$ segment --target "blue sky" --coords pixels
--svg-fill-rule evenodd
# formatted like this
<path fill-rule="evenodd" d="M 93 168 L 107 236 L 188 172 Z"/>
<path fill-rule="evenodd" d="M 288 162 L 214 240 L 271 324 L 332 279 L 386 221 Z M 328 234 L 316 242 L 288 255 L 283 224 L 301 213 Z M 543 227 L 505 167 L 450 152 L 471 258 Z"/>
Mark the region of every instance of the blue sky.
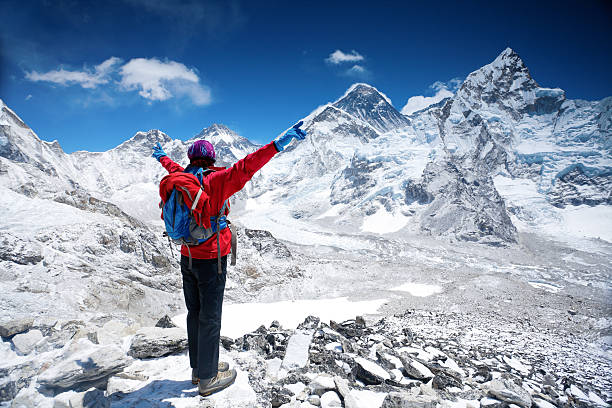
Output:
<path fill-rule="evenodd" d="M 98 151 L 110 149 L 141 130 L 160 129 L 174 138 L 187 139 L 213 123 L 223 123 L 252 140 L 263 144 L 320 105 L 338 98 L 354 82 L 369 82 L 391 98 L 395 107 L 401 110 L 412 96 L 430 97 L 452 91 L 456 81 L 495 58 L 508 45 L 521 56 L 540 85 L 563 88 L 569 98 L 596 100 L 612 95 L 610 68 L 612 64 L 612 7 L 610 1 L 416 2 L 347 2 L 109 0 L 105 1 L 47 0 L 2 0 L 0 23 L 0 98 L 20 115 L 44 141 L 57 139 L 67 152 L 82 150 Z"/>

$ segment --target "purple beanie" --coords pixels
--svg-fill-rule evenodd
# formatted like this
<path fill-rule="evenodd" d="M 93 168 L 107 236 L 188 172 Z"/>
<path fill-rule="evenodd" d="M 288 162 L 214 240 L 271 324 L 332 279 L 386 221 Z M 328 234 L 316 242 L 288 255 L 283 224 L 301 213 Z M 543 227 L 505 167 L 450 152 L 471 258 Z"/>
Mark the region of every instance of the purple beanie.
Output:
<path fill-rule="evenodd" d="M 209 158 L 214 161 L 216 157 L 213 145 L 209 142 L 205 140 L 197 140 L 189 147 L 188 152 L 188 158 L 191 160 L 199 158 Z"/>

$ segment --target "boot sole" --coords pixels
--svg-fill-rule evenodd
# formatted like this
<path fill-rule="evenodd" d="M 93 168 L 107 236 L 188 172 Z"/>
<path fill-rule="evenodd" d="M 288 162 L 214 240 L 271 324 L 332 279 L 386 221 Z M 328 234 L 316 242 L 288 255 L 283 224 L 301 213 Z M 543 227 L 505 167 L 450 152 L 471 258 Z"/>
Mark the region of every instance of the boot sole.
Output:
<path fill-rule="evenodd" d="M 212 394 L 222 390 L 229 387 L 229 386 L 233 385 L 236 379 L 235 377 L 231 382 L 224 385 L 223 386 L 219 386 L 205 392 L 204 393 L 200 392 L 199 395 L 204 397 L 212 395 Z"/>

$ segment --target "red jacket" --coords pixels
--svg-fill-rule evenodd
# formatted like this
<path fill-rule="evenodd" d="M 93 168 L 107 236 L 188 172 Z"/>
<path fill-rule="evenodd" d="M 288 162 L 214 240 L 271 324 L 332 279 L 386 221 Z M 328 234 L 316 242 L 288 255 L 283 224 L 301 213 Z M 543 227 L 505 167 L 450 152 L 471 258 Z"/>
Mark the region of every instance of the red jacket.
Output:
<path fill-rule="evenodd" d="M 278 152 L 273 141 L 240 160 L 228 169 L 218 168 L 211 168 L 215 170 L 204 177 L 202 186 L 208 198 L 202 211 L 202 215 L 207 218 L 218 215 L 225 200 L 243 188 L 247 181 L 273 157 Z M 191 257 L 197 259 L 212 259 L 217 258 L 217 241 L 216 236 L 199 245 L 190 247 Z M 231 232 L 229 228 L 225 228 L 221 232 L 220 238 L 221 256 L 226 256 L 231 250 Z M 182 172 L 185 169 L 166 156 L 160 157 L 160 162 L 169 173 Z M 181 249 L 181 255 L 189 256 L 188 248 L 184 245 Z"/>

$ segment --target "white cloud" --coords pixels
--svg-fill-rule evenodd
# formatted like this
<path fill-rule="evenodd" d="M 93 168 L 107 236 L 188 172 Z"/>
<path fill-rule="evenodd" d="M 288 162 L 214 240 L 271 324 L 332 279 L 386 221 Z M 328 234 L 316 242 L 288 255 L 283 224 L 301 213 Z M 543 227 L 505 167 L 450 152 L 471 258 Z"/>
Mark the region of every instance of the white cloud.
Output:
<path fill-rule="evenodd" d="M 344 74 L 348 76 L 360 78 L 364 78 L 369 76 L 370 72 L 364 67 L 360 65 L 354 65 L 354 66 L 347 70 L 346 70 Z"/>
<path fill-rule="evenodd" d="M 109 83 L 109 74 L 112 70 L 121 60 L 116 57 L 112 57 L 91 69 L 84 68 L 82 71 L 72 71 L 61 68 L 57 70 L 41 73 L 34 71 L 30 72 L 26 72 L 26 79 L 35 82 L 50 82 L 66 86 L 71 85 L 80 85 L 82 88 L 91 89 L 95 88 L 99 85 Z"/>
<path fill-rule="evenodd" d="M 358 51 L 353 50 L 349 53 L 345 53 L 340 50 L 337 50 L 332 53 L 324 60 L 327 62 L 336 65 L 347 62 L 355 62 L 364 60 L 364 57 L 357 52 Z"/>
<path fill-rule="evenodd" d="M 163 62 L 155 58 L 148 59 L 142 58 L 136 58 L 131 60 L 120 69 L 119 73 L 122 78 L 119 86 L 126 90 L 139 90 L 139 95 L 147 99 L 155 101 L 162 101 L 177 96 L 187 96 L 197 105 L 204 105 L 210 103 L 211 99 L 210 90 L 201 84 L 198 75 L 192 70 L 187 68 L 184 64 L 173 61 Z"/>
<path fill-rule="evenodd" d="M 30 94 L 29 94 L 25 97 L 25 101 L 26 101 L 30 100 L 33 96 Z"/>
<path fill-rule="evenodd" d="M 34 71 L 25 73 L 26 79 L 36 82 L 40 81 L 49 82 L 66 86 L 77 85 L 87 89 L 95 89 L 103 85 L 111 84 L 101 92 L 115 91 L 138 91 L 139 95 L 151 101 L 164 101 L 176 97 L 187 97 L 196 105 L 205 105 L 211 103 L 211 94 L 209 88 L 202 84 L 195 70 L 187 68 L 184 64 L 173 61 L 164 61 L 154 58 L 135 58 L 122 65 L 122 60 L 116 57 L 112 57 L 91 68 L 84 67 L 83 70 L 66 70 L 62 68 L 44 73 Z M 111 97 L 108 93 L 104 93 L 104 100 L 108 101 Z"/>
<path fill-rule="evenodd" d="M 423 109 L 431 105 L 439 102 L 445 98 L 453 96 L 455 92 L 463 81 L 458 78 L 454 78 L 445 83 L 440 81 L 437 81 L 428 88 L 436 91 L 435 95 L 431 96 L 414 96 L 408 99 L 406 104 L 401 111 L 402 114 L 409 115 L 415 112 Z"/>

